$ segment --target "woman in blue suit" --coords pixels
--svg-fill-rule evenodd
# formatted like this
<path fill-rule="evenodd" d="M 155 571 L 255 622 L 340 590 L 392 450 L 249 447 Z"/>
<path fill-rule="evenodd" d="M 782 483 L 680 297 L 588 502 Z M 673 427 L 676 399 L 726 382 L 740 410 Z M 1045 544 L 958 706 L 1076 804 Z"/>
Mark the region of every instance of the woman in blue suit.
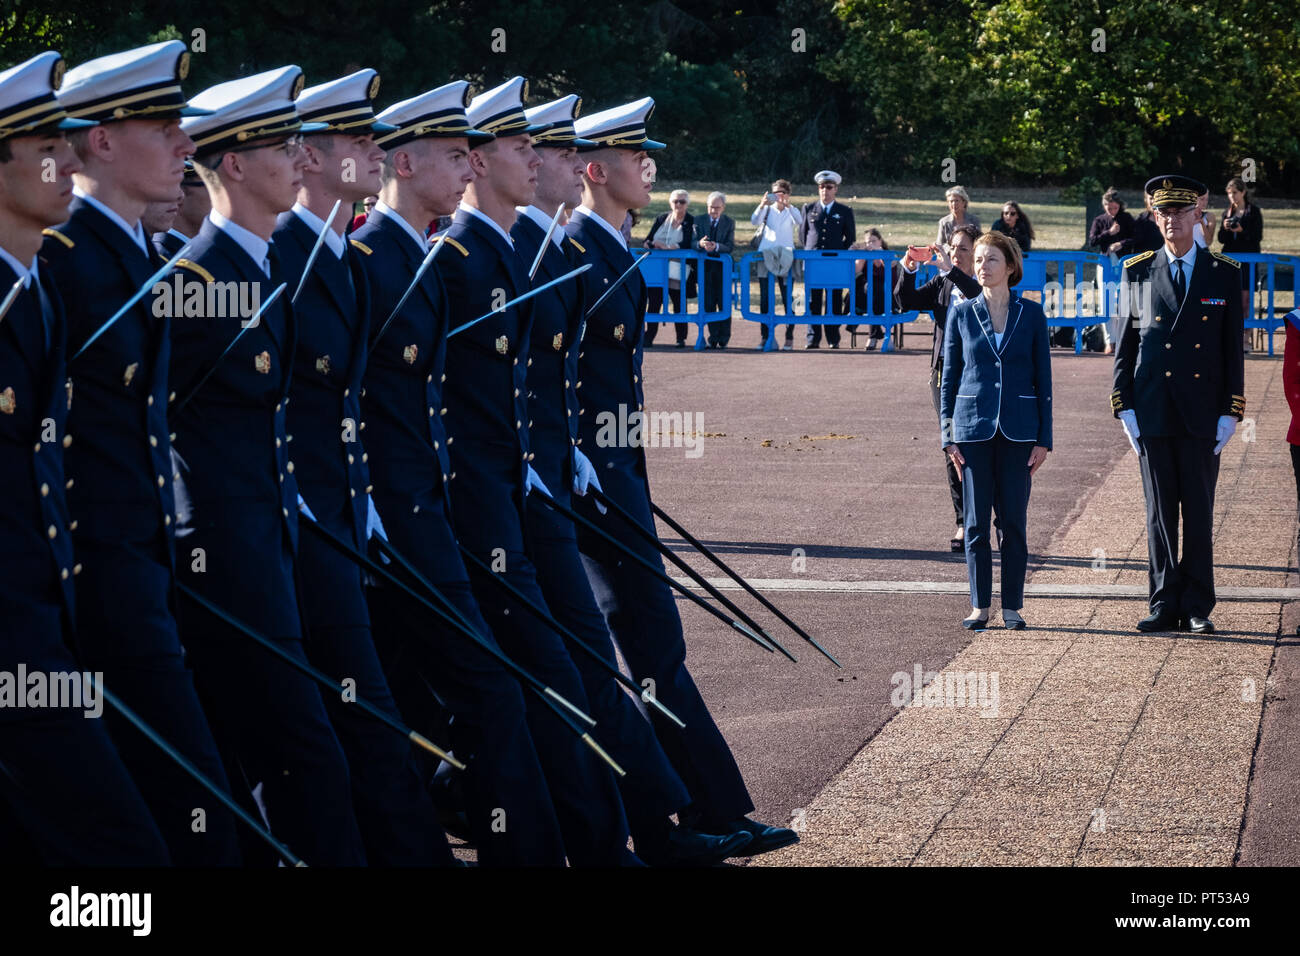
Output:
<path fill-rule="evenodd" d="M 961 624 L 973 630 L 988 625 L 992 586 L 992 563 L 989 535 L 990 509 L 995 507 L 1003 534 L 1001 549 L 1003 622 L 1008 629 L 1021 629 L 1026 625 L 1021 615 L 1027 557 L 1026 521 L 1032 474 L 1042 465 L 1052 445 L 1051 380 L 1048 332 L 1042 307 L 1009 292 L 1022 278 L 1021 254 L 1016 242 L 1002 233 L 986 233 L 976 240 L 974 266 L 983 293 L 954 307 L 948 318 L 940 396 L 942 443 L 961 477 L 965 516 L 965 547 L 973 612 Z"/>

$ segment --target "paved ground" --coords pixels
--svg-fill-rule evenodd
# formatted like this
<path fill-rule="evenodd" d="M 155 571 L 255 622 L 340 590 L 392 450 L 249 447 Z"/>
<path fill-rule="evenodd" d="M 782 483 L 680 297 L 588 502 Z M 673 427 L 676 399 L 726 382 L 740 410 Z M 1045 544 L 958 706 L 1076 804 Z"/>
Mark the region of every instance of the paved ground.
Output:
<path fill-rule="evenodd" d="M 1109 411 L 1110 358 L 1054 352 L 1055 450 L 1035 479 L 1030 518 L 1029 631 L 968 633 L 956 624 L 968 611 L 963 560 L 947 551 L 953 523 L 926 380 L 928 349 L 886 356 L 838 351 L 778 353 L 651 350 L 645 361 L 649 409 L 702 415 L 698 458 L 672 446 L 649 449 L 652 486 L 657 501 L 825 644 L 845 665 L 837 670 L 786 630 L 770 628 L 799 658 L 798 665 L 763 652 L 691 605 L 682 604 L 693 672 L 737 754 L 763 819 L 797 824 L 802 844 L 759 860 L 763 865 L 892 864 L 1300 864 L 1296 703 L 1286 698 L 1300 677 L 1294 633 L 1300 612 L 1284 602 L 1296 599 L 1294 485 L 1284 438 L 1288 417 L 1277 360 L 1252 357 L 1247 364 L 1248 411 L 1255 420 L 1253 442 L 1234 440 L 1223 455 L 1216 520 L 1216 563 L 1221 597 L 1213 639 L 1137 634 L 1131 625 L 1145 613 L 1146 558 L 1142 495 L 1136 462 Z M 960 673 L 977 706 L 951 706 Z M 917 706 L 901 706 L 918 671 L 931 696 L 916 688 Z M 757 330 L 738 322 L 737 341 L 757 341 Z M 692 556 L 692 564 L 712 578 L 719 572 Z M 689 553 L 663 525 L 664 540 Z"/>

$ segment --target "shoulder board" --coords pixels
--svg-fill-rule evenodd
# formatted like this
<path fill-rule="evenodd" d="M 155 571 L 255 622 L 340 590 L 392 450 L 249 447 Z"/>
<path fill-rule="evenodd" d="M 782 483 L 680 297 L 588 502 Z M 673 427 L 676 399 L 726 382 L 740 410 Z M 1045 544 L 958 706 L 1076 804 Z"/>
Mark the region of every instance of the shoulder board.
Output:
<path fill-rule="evenodd" d="M 349 240 L 352 245 L 366 255 L 371 255 L 373 251 L 371 248 L 354 238 Z"/>
<path fill-rule="evenodd" d="M 47 228 L 42 230 L 42 235 L 55 238 L 62 242 L 68 249 L 73 248 L 75 244 L 72 239 L 60 232 L 52 228 Z"/>
<path fill-rule="evenodd" d="M 211 283 L 215 281 L 214 276 L 203 267 L 189 259 L 179 259 L 176 263 L 176 267 L 186 269 L 194 272 L 202 277 L 207 283 Z"/>
<path fill-rule="evenodd" d="M 1229 264 L 1238 269 L 1242 266 L 1239 261 L 1215 251 L 1211 251 L 1211 255 L 1215 258 Z"/>
<path fill-rule="evenodd" d="M 1131 257 L 1123 262 L 1122 267 L 1126 268 L 1142 262 L 1156 254 L 1153 249 L 1148 251 Z"/>
<path fill-rule="evenodd" d="M 584 246 L 571 237 L 568 237 L 571 244 L 580 252 L 585 254 L 586 250 Z"/>
<path fill-rule="evenodd" d="M 455 248 L 465 257 L 468 257 L 470 254 L 468 250 L 456 240 L 448 236 L 445 240 L 446 244 Z"/>

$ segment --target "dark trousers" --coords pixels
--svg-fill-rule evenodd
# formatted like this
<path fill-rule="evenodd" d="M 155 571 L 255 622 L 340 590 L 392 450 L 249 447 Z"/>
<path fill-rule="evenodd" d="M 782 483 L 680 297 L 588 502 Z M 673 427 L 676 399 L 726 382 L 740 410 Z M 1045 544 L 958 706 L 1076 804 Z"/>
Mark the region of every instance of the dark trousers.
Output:
<path fill-rule="evenodd" d="M 337 681 L 352 680 L 354 695 L 348 702 L 341 695 L 325 694 L 326 708 L 349 764 L 354 808 L 370 866 L 414 866 L 451 865 L 454 861 L 436 817 L 434 806 L 421 778 L 411 744 L 403 736 L 358 709 L 354 700 L 364 700 L 400 722 L 402 718 L 385 677 L 373 642 L 359 568 L 308 532 L 301 537 L 299 555 L 304 592 L 307 637 L 303 645 L 312 664 Z M 344 528 L 328 528 L 336 537 L 352 543 Z"/>
<path fill-rule="evenodd" d="M 718 311 L 722 309 L 724 296 L 722 265 L 706 262 L 703 269 L 703 307 L 706 312 Z M 724 347 L 728 344 L 731 332 L 731 317 L 707 322 L 707 334 L 709 346 Z"/>
<path fill-rule="evenodd" d="M 443 733 L 450 731 L 450 747 L 469 768 L 461 774 L 470 831 L 482 866 L 564 866 L 564 849 L 559 824 L 525 714 L 524 690 L 502 665 L 424 607 L 389 587 L 367 589 L 376 642 L 390 685 L 410 726 L 444 746 Z M 498 646 L 474 599 L 462 565 L 456 577 L 430 575 L 431 567 L 420 568 L 425 577 L 469 622 L 472 630 L 491 646 Z M 449 527 L 443 564 L 461 565 Z"/>
<path fill-rule="evenodd" d="M 186 666 L 172 606 L 172 571 L 160 541 L 151 546 L 82 538 L 77 543 L 83 573 L 77 577 L 79 624 L 76 645 L 84 668 L 103 672 L 106 686 L 215 784 L 229 793 L 231 788 L 215 738 L 200 703 L 191 671 Z M 122 716 L 110 708 L 104 718 L 122 760 L 137 785 L 167 845 L 173 864 L 181 866 L 239 865 L 242 826 L 226 808 Z"/>
<path fill-rule="evenodd" d="M 1213 453 L 1214 440 L 1190 437 L 1142 437 L 1138 440 L 1142 451 L 1140 462 L 1146 505 L 1149 561 L 1149 603 L 1151 610 L 1184 617 L 1208 617 L 1216 602 L 1213 579 L 1212 528 L 1214 499 L 1220 458 Z M 1180 509 L 1182 521 L 1182 556 L 1179 560 L 1179 527 Z"/>
<path fill-rule="evenodd" d="M 682 625 L 671 590 L 588 532 L 579 529 L 578 538 L 587 575 L 609 631 L 638 681 L 652 680 L 655 695 L 687 725 L 682 730 L 653 711 L 649 712 L 659 740 L 694 800 L 694 807 L 707 823 L 726 822 L 752 812 L 753 804 L 734 758 L 687 669 Z M 601 475 L 605 489 L 647 529 L 655 529 L 647 493 L 621 482 L 618 488 L 608 475 Z M 658 567 L 663 567 L 659 554 L 628 532 L 613 532 L 621 541 Z M 593 506 L 581 500 L 578 506 L 586 516 L 612 530 L 616 521 L 599 515 Z"/>
<path fill-rule="evenodd" d="M 947 454 L 942 452 L 945 463 L 945 467 L 951 501 L 953 507 L 956 525 L 964 527 L 964 510 L 962 484 L 955 465 Z M 929 382 L 932 400 L 936 415 L 942 428 L 940 389 L 941 370 L 931 370 Z"/>
<path fill-rule="evenodd" d="M 663 310 L 665 295 L 663 290 L 658 288 L 650 288 L 647 293 L 647 316 L 654 314 L 660 314 Z M 667 297 L 669 307 L 673 313 L 682 313 L 680 290 L 669 290 Z M 647 321 L 646 325 L 645 344 L 652 345 L 658 331 L 659 323 Z M 682 322 L 674 323 L 677 343 L 685 343 L 689 328 L 688 323 Z"/>
<path fill-rule="evenodd" d="M 992 565 L 990 538 L 990 511 L 996 511 L 1003 536 L 1001 548 L 1001 605 L 1003 609 L 1018 611 L 1022 608 L 1027 556 L 1026 527 L 1031 481 L 1027 461 L 1035 443 L 1010 441 L 999 430 L 991 440 L 958 443 L 965 461 L 962 476 L 966 555 L 972 608 L 991 607 Z"/>
<path fill-rule="evenodd" d="M 613 866 L 625 861 L 628 827 L 613 771 L 545 705 L 535 698 L 528 699 L 528 725 L 540 755 L 571 866 Z M 503 649 L 521 666 L 590 715 L 590 705 L 579 673 L 561 637 L 475 566 L 470 568 L 470 580 L 481 610 Z M 524 553 L 505 552 L 505 570 L 499 573 L 534 605 L 549 610 L 532 562 Z M 596 727 L 591 734 L 607 751 L 614 736 L 603 726 Z M 478 556 L 490 565 L 494 556 L 490 553 Z"/>
<path fill-rule="evenodd" d="M 824 328 L 826 340 L 829 345 L 838 345 L 840 341 L 840 329 L 838 325 L 827 324 L 827 325 L 809 325 L 805 343 L 811 346 L 819 346 Z M 834 315 L 848 315 L 848 298 L 846 290 L 832 290 L 832 310 Z M 820 315 L 824 314 L 824 290 L 814 289 L 808 293 L 808 310 L 810 314 Z"/>
<path fill-rule="evenodd" d="M 786 316 L 790 315 L 790 288 L 791 278 L 789 274 L 785 276 L 776 276 L 770 274 L 761 278 L 759 282 L 760 292 L 760 312 L 766 314 L 769 307 L 769 285 L 775 285 L 778 289 Z M 766 342 L 769 330 L 767 324 L 761 324 L 762 340 Z M 786 338 L 791 340 L 793 326 L 787 326 Z"/>
<path fill-rule="evenodd" d="M 687 806 L 691 797 L 655 735 L 653 727 L 628 692 L 586 654 L 574 648 L 570 654 L 580 674 L 597 726 L 598 738 L 627 774 L 619 783 L 631 833 L 638 848 L 666 828 L 669 815 Z M 529 547 L 536 561 L 538 580 L 552 614 L 613 666 L 617 666 L 616 653 L 584 568 L 572 524 L 560 529 L 542 505 L 530 498 L 528 514 Z M 568 494 L 558 497 L 562 504 L 570 504 Z"/>

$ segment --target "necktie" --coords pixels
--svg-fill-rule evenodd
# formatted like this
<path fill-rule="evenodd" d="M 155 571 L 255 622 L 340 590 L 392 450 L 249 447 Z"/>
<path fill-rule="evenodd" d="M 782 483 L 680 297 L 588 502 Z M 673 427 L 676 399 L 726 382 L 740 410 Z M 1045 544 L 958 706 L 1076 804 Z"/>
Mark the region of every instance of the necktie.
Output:
<path fill-rule="evenodd" d="M 1183 261 L 1180 259 L 1176 261 L 1177 269 L 1174 283 L 1180 306 L 1186 294 L 1186 282 L 1183 269 L 1184 265 Z"/>
<path fill-rule="evenodd" d="M 709 232 L 709 240 L 716 240 L 717 220 L 715 219 L 711 219 L 710 227 Z"/>

